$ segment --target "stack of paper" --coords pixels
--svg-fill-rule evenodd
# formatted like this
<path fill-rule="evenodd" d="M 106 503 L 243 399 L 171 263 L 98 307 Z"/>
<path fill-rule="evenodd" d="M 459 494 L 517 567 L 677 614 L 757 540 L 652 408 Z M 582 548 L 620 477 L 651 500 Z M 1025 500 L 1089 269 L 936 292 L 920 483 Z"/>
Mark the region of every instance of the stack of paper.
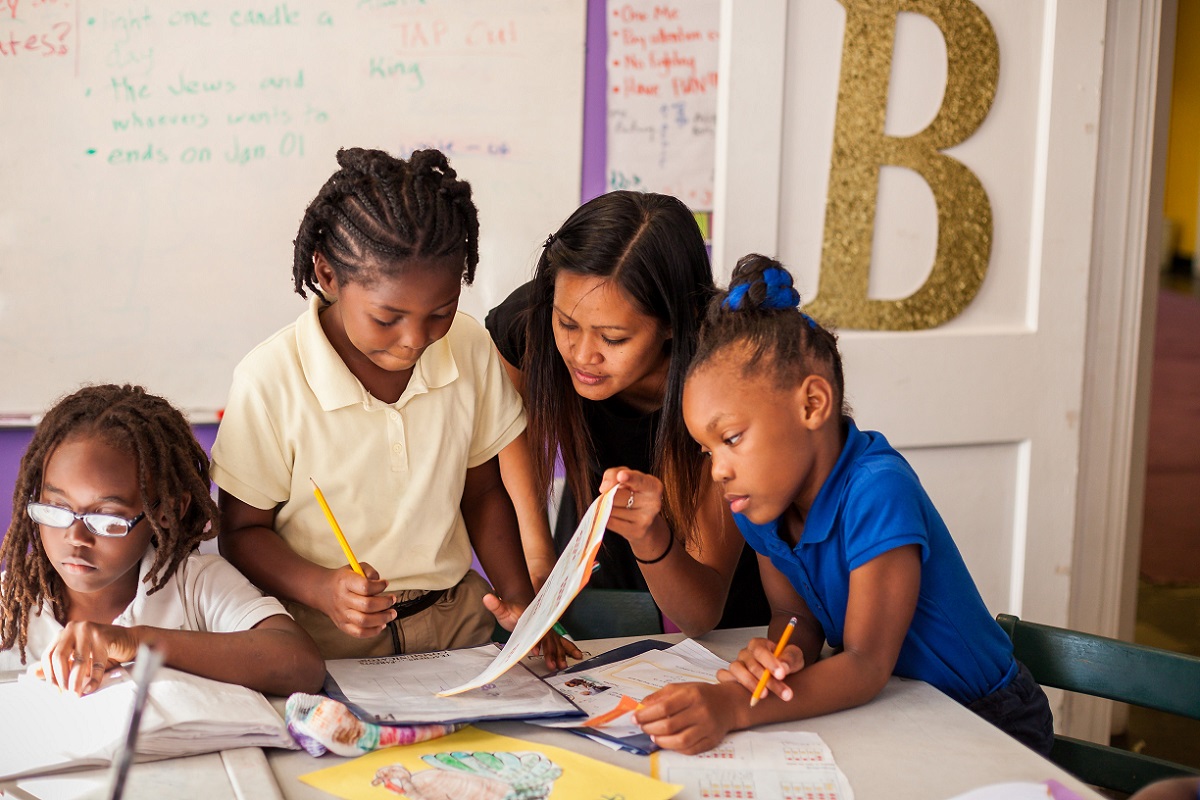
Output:
<path fill-rule="evenodd" d="M 0 706 L 4 711 L 4 723 L 0 728 L 0 778 L 13 778 L 76 767 L 108 765 L 124 740 L 136 687 L 126 670 L 112 670 L 99 690 L 82 697 L 66 693 L 35 677 L 24 675 L 16 682 L 0 684 Z M 137 744 L 138 758 L 166 758 L 241 747 L 273 747 L 297 749 L 281 717 L 260 693 L 235 685 L 218 682 L 170 669 L 162 669 L 152 682 Z"/>
<path fill-rule="evenodd" d="M 672 646 L 659 642 L 640 642 L 576 665 L 547 679 L 548 683 L 569 698 L 589 715 L 587 720 L 547 721 L 530 721 L 543 726 L 565 728 L 623 749 L 645 754 L 658 749 L 642 731 L 633 718 L 633 713 L 645 697 L 671 683 L 690 682 L 715 683 L 717 670 L 727 667 L 728 663 L 693 640 L 689 639 Z M 627 651 L 631 656 L 621 658 Z"/>
<path fill-rule="evenodd" d="M 326 661 L 327 675 L 325 693 L 347 705 L 359 718 L 369 722 L 393 725 L 444 724 L 488 720 L 570 716 L 577 718 L 584 715 L 574 704 L 521 664 L 474 691 L 454 696 L 439 696 L 442 690 L 478 674 L 495 660 L 498 645 L 492 643 L 471 648 L 370 658 Z"/>

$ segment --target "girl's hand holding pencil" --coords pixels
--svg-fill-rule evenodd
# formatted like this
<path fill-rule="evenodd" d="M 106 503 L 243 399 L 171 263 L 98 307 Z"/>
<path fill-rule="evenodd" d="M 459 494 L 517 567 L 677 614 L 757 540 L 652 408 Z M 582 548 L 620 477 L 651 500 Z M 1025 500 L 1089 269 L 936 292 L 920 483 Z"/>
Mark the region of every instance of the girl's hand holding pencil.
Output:
<path fill-rule="evenodd" d="M 754 706 L 769 693 L 774 693 L 785 701 L 791 701 L 793 694 L 792 690 L 784 681 L 787 676 L 803 669 L 805 661 L 802 650 L 795 645 L 787 644 L 797 619 L 793 617 L 777 643 L 765 638 L 753 638 L 740 652 L 737 659 L 731 663 L 728 670 L 720 670 L 717 675 L 719 682 L 737 682 L 751 692 L 750 706 Z"/>
<path fill-rule="evenodd" d="M 791 699 L 793 692 L 782 680 L 804 667 L 804 657 L 801 648 L 787 644 L 798 620 L 793 616 L 777 642 L 762 638 L 753 638 L 728 669 L 717 671 L 718 684 L 672 683 L 644 698 L 640 709 L 635 712 L 634 719 L 658 746 L 687 754 L 701 753 L 715 747 L 729 731 L 743 729 L 753 724 L 753 707 L 765 696 L 764 691 L 773 692 L 786 701 Z M 743 690 L 751 691 L 749 703 Z"/>
<path fill-rule="evenodd" d="M 326 607 L 321 609 L 344 633 L 361 638 L 367 638 L 380 634 L 398 615 L 393 608 L 394 598 L 381 594 L 387 588 L 387 581 L 381 579 L 377 571 L 368 564 L 359 562 L 321 490 L 310 476 L 315 497 L 323 512 L 335 537 L 346 557 L 348 566 L 328 571 L 330 589 L 322 595 L 330 600 Z"/>
<path fill-rule="evenodd" d="M 366 638 L 380 634 L 397 615 L 394 608 L 395 596 L 383 594 L 388 584 L 369 563 L 360 562 L 364 574 L 359 574 L 349 565 L 327 571 L 328 588 L 320 594 L 325 600 L 325 607 L 318 609 L 327 615 L 339 629 L 352 636 Z"/>

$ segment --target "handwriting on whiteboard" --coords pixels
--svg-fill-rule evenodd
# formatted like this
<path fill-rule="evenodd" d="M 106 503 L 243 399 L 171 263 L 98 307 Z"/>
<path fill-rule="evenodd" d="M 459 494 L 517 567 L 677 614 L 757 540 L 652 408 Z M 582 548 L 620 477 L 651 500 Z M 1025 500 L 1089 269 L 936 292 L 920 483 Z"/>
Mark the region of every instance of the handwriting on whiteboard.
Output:
<path fill-rule="evenodd" d="M 711 210 L 715 139 L 719 0 L 683 0 L 673 3 L 610 0 L 607 9 L 608 137 L 608 185 L 610 189 L 632 189 L 674 194 L 695 210 Z"/>

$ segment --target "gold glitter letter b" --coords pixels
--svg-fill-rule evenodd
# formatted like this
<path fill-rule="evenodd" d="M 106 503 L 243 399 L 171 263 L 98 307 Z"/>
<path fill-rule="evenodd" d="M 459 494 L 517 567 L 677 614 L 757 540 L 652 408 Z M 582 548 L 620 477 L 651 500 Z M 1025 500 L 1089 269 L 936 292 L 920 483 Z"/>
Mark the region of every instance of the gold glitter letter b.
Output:
<path fill-rule="evenodd" d="M 992 214 L 987 195 L 977 177 L 963 164 L 940 151 L 966 140 L 984 120 L 994 99 L 999 70 L 998 46 L 994 31 L 983 12 L 969 0 L 840 0 L 846 9 L 846 26 L 818 295 L 806 311 L 841 328 L 880 330 L 915 330 L 935 327 L 960 314 L 976 295 L 987 270 L 992 238 Z M 870 300 L 867 295 L 880 166 L 902 166 L 919 173 L 930 186 L 937 208 L 938 236 L 934 262 L 928 280 L 911 296 L 897 300 Z M 945 37 L 948 61 L 943 103 L 931 125 L 911 138 L 887 137 L 884 127 L 897 14 L 902 11 L 921 13 L 933 21 Z"/>

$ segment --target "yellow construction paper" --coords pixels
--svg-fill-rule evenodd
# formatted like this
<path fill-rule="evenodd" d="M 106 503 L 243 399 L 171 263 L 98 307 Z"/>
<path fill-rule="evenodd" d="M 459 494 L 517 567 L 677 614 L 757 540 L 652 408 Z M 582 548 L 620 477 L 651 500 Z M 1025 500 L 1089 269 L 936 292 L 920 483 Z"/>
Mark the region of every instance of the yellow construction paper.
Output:
<path fill-rule="evenodd" d="M 300 780 L 314 787 L 347 800 L 396 799 L 403 796 L 405 786 L 415 787 L 422 795 L 432 798 L 450 797 L 456 800 L 503 800 L 506 796 L 528 798 L 546 797 L 550 800 L 597 800 L 620 797 L 642 800 L 666 800 L 680 791 L 681 786 L 667 783 L 560 748 L 494 734 L 472 726 L 451 735 L 420 743 L 377 750 L 352 761 L 300 776 Z M 538 786 L 549 790 L 548 794 L 537 793 Z"/>

